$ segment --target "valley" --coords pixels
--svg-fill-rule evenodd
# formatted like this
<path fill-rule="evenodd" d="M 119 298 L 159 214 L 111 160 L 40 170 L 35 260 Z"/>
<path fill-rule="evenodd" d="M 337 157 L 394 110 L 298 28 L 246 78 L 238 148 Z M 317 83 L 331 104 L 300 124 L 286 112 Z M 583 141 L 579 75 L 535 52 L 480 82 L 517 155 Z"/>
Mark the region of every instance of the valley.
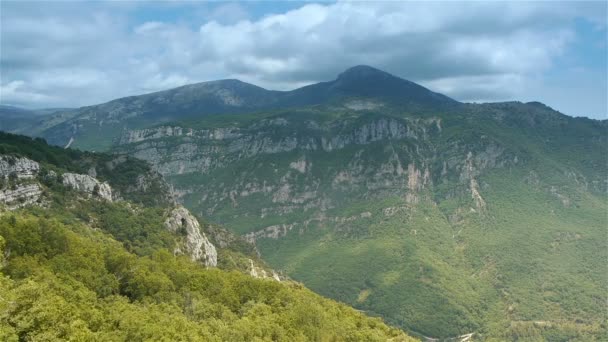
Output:
<path fill-rule="evenodd" d="M 322 295 L 337 300 L 419 337 L 446 338 L 457 336 L 492 341 L 513 340 L 600 341 L 606 332 L 604 313 L 606 273 L 602 271 L 608 255 L 605 243 L 606 217 L 608 121 L 568 117 L 538 102 L 513 102 L 478 104 L 462 103 L 376 69 L 360 65 L 344 72 L 335 79 L 287 92 L 270 91 L 235 80 L 209 82 L 57 113 L 35 134 L 56 145 L 137 158 L 147 162 L 168 181 L 177 200 L 192 213 L 226 229 L 255 246 L 255 253 L 271 267 Z"/>

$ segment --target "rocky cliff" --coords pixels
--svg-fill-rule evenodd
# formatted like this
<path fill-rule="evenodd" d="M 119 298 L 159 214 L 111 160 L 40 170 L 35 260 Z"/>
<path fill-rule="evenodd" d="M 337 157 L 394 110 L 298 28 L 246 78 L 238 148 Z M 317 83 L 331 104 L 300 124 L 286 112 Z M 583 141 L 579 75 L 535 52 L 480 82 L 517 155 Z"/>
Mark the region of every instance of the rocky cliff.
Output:
<path fill-rule="evenodd" d="M 5 204 L 8 209 L 14 209 L 36 203 L 40 200 L 42 190 L 40 186 L 34 179 L 38 174 L 40 167 L 38 163 L 27 158 L 4 155 L 0 155 L 0 203 Z"/>
<path fill-rule="evenodd" d="M 62 176 L 62 182 L 64 185 L 92 196 L 97 196 L 105 200 L 112 201 L 113 199 L 112 194 L 112 190 L 110 186 L 107 182 L 101 182 L 89 175 L 72 173 L 64 173 Z"/>
<path fill-rule="evenodd" d="M 210 242 L 202 231 L 198 221 L 185 207 L 179 207 L 172 210 L 165 222 L 165 227 L 170 231 L 178 235 L 182 235 L 184 239 L 183 245 L 176 248 L 176 253 L 184 253 L 190 256 L 193 261 L 199 261 L 209 267 L 213 267 L 217 266 L 217 252 L 215 246 Z"/>
<path fill-rule="evenodd" d="M 0 155 L 0 177 L 7 178 L 11 176 L 11 175 L 18 179 L 30 179 L 36 176 L 40 168 L 39 164 L 36 162 L 27 158 L 10 156 L 6 155 Z"/>
<path fill-rule="evenodd" d="M 401 196 L 411 205 L 419 202 L 421 196 L 428 196 L 437 185 L 451 183 L 456 186 L 441 195 L 446 199 L 468 193 L 473 208 L 480 210 L 484 207 L 483 192 L 475 177 L 485 170 L 517 165 L 519 156 L 488 136 L 476 141 L 445 141 L 441 118 L 398 118 L 387 116 L 365 116 L 326 123 L 314 118 L 306 120 L 291 116 L 281 116 L 272 119 L 264 119 L 249 125 L 207 129 L 198 129 L 170 126 L 124 132 L 117 150 L 150 161 L 157 170 L 173 181 L 177 194 L 201 215 L 223 218 L 221 214 L 235 211 L 244 214 L 238 207 L 250 208 L 245 215 L 261 218 L 287 216 L 303 211 L 310 220 L 351 200 L 377 198 L 389 195 Z M 256 228 L 261 231 L 276 231 L 272 226 L 264 226 L 255 221 L 249 229 Z M 236 167 L 228 180 L 221 170 L 231 170 Z M 303 224 L 303 221 L 288 221 L 283 224 Z M 193 178 L 198 181 L 184 181 Z"/>
<path fill-rule="evenodd" d="M 436 336 L 454 336 L 483 325 L 477 314 L 488 301 L 506 310 L 516 304 L 506 288 L 522 290 L 510 271 L 534 260 L 509 257 L 514 250 L 560 268 L 552 254 L 539 254 L 548 246 L 563 246 L 553 240 L 571 230 L 582 237 L 587 230 L 590 244 L 599 230 L 600 195 L 605 193 L 607 183 L 599 170 L 605 170 L 605 157 L 599 153 L 606 140 L 601 133 L 606 124 L 566 118 L 558 113 L 518 103 L 474 107 L 471 112 L 449 115 L 442 113 L 411 114 L 402 112 L 377 99 L 372 105 L 330 106 L 259 115 L 255 120 L 245 116 L 124 131 L 114 150 L 147 160 L 174 185 L 179 201 L 195 213 L 228 228 L 256 245 L 262 257 L 273 267 L 322 293 L 369 311 L 380 312 L 393 323 Z M 541 277 L 561 277 L 537 263 L 539 271 L 524 282 L 542 283 Z M 451 301 L 461 293 L 477 293 L 482 286 L 486 290 L 474 300 Z M 548 300 L 540 304 L 530 301 L 518 314 L 523 318 L 527 309 L 551 306 Z M 272 272 L 248 265 L 250 275 L 272 277 Z M 417 298 L 417 294 L 437 299 L 432 309 Z M 436 312 L 449 312 L 445 319 L 429 328 Z M 563 130 L 570 125 L 585 127 L 580 134 Z M 586 223 L 577 223 L 587 209 L 592 214 Z M 449 317 L 468 317 L 454 324 Z M 520 295 L 531 300 L 538 292 Z M 425 312 L 426 320 L 413 313 Z M 535 243 L 520 240 L 524 235 Z M 581 253 L 571 259 L 582 261 Z"/>

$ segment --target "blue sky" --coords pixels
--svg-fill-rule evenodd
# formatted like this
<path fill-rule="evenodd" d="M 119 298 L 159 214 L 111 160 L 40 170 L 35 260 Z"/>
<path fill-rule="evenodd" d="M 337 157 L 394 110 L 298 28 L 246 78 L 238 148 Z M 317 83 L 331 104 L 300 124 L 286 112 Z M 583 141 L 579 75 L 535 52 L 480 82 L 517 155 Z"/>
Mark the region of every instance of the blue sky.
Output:
<path fill-rule="evenodd" d="M 486 102 L 514 100 L 542 102 L 568 115 L 607 118 L 607 4 L 603 2 L 298 2 L 251 1 L 247 2 L 124 2 L 48 2 L 2 1 L 0 5 L 0 103 L 32 108 L 81 106 L 99 103 L 116 98 L 171 88 L 185 84 L 224 78 L 236 78 L 271 89 L 287 90 L 316 82 L 334 79 L 340 72 L 354 65 L 367 64 L 416 82 L 461 101 Z"/>

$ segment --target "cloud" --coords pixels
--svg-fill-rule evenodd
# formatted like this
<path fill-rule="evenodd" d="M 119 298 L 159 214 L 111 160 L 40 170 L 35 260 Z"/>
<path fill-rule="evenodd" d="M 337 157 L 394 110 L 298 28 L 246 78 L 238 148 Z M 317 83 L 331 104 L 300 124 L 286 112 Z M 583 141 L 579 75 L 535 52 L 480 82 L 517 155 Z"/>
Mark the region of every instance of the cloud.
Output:
<path fill-rule="evenodd" d="M 118 97 L 159 90 L 194 82 L 223 78 L 237 78 L 273 89 L 289 89 L 315 82 L 333 79 L 340 72 L 353 65 L 369 64 L 427 86 L 463 101 L 504 100 L 529 96 L 525 91 L 536 91 L 544 98 L 551 98 L 550 94 L 538 90 L 539 79 L 558 68 L 556 64 L 577 39 L 577 20 L 589 21 L 599 30 L 606 31 L 606 3 L 450 2 L 443 3 L 393 2 L 341 2 L 329 4 L 309 3 L 284 13 L 263 15 L 255 19 L 239 4 L 221 3 L 214 6 L 181 3 L 165 5 L 188 21 L 159 16 L 148 18 L 141 14 L 151 11 L 145 4 L 97 3 L 51 3 L 44 12 L 34 3 L 12 3 L 2 2 L 2 39 L 1 43 L 2 91 L 0 102 L 33 106 L 46 104 L 68 106 L 92 104 Z M 605 54 L 606 47 L 597 46 L 598 51 Z M 593 100 L 597 103 L 606 101 L 605 97 Z"/>

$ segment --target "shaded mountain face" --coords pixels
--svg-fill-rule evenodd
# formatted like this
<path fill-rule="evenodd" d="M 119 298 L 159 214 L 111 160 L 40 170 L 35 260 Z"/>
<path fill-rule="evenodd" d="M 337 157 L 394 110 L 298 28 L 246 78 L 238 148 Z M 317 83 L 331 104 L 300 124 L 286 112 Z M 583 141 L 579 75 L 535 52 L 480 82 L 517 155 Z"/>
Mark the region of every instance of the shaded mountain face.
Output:
<path fill-rule="evenodd" d="M 458 102 L 413 83 L 368 66 L 358 66 L 347 70 L 334 81 L 320 83 L 287 92 L 271 91 L 236 80 L 224 80 L 200 83 L 149 94 L 118 99 L 104 104 L 85 107 L 65 113 L 58 113 L 43 130 L 40 134 L 53 144 L 64 146 L 73 139 L 73 146 L 91 149 L 109 149 L 123 130 L 151 127 L 166 122 L 200 118 L 211 115 L 244 113 L 254 111 L 269 111 L 303 106 L 324 105 L 349 105 L 359 109 L 372 108 L 383 104 L 398 105 L 412 111 L 427 112 L 440 109 L 445 110 L 458 105 Z"/>
<path fill-rule="evenodd" d="M 367 66 L 355 66 L 343 72 L 333 81 L 315 84 L 292 91 L 286 95 L 286 102 L 301 105 L 318 104 L 333 100 L 342 100 L 350 98 L 373 99 L 382 100 L 394 104 L 407 105 L 423 110 L 446 109 L 459 103 L 446 96 L 431 91 L 415 83 L 402 79 L 380 70 Z"/>
<path fill-rule="evenodd" d="M 43 122 L 47 120 L 49 116 L 59 111 L 63 111 L 67 109 L 53 108 L 32 110 L 6 105 L 0 105 L 0 130 L 7 132 L 27 132 L 29 133 Z"/>
<path fill-rule="evenodd" d="M 0 131 L 5 132 L 21 134 L 26 134 L 30 136 L 40 136 L 46 129 L 62 123 L 69 119 L 74 115 L 77 114 L 77 110 L 66 108 L 59 108 L 37 109 L 33 110 L 10 106 L 0 105 Z"/>
<path fill-rule="evenodd" d="M 607 173 L 607 121 L 571 118 L 538 103 L 462 104 L 412 83 L 368 67 L 354 67 L 333 80 L 286 92 L 269 92 L 252 87 L 247 101 L 225 100 L 222 108 L 243 108 L 241 112 L 231 111 L 216 115 L 131 111 L 125 108 L 151 108 L 165 101 L 164 108 L 177 108 L 186 96 L 167 96 L 171 91 L 130 98 L 129 107 L 121 106 L 126 99 L 77 110 L 81 113 L 43 133 L 49 140 L 63 143 L 73 136 L 74 146 L 125 153 L 148 161 L 173 184 L 181 202 L 197 215 L 202 215 L 255 243 L 264 260 L 321 294 L 343 301 L 413 332 L 432 337 L 454 337 L 473 332 L 494 340 L 601 340 L 607 329 L 597 313 L 604 309 L 606 276 L 602 262 L 608 257 L 605 245 Z M 207 96 L 216 102 L 225 85 L 213 90 L 192 91 L 196 98 Z"/>

